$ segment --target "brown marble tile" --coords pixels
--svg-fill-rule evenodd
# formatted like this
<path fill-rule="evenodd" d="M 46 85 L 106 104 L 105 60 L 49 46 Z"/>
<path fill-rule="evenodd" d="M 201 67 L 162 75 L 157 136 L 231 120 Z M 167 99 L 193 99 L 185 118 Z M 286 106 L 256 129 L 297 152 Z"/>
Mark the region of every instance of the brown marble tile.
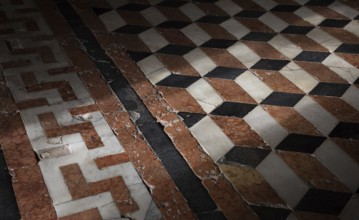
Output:
<path fill-rule="evenodd" d="M 141 13 L 137 12 L 130 11 L 118 10 L 119 15 L 125 20 L 128 25 L 136 25 L 140 26 L 151 27 L 152 25 L 143 17 Z"/>
<path fill-rule="evenodd" d="M 321 6 L 306 6 L 310 9 L 316 13 L 317 13 L 328 19 L 350 19 L 343 15 L 327 7 Z"/>
<path fill-rule="evenodd" d="M 255 19 L 241 18 L 236 17 L 235 19 L 245 26 L 253 32 L 269 32 L 271 33 L 275 31 L 269 27 L 262 22 L 258 20 Z"/>
<path fill-rule="evenodd" d="M 96 208 L 88 210 L 78 213 L 63 217 L 59 218 L 59 220 L 80 220 L 84 219 L 89 220 L 101 220 L 102 218 L 98 209 Z"/>
<path fill-rule="evenodd" d="M 359 69 L 359 55 L 357 54 L 341 53 L 336 53 L 337 55 L 345 60 L 355 67 Z"/>
<path fill-rule="evenodd" d="M 220 26 L 216 24 L 204 23 L 197 23 L 197 25 L 211 36 L 211 38 L 217 39 L 230 40 L 237 40 L 236 37 L 235 37 Z"/>
<path fill-rule="evenodd" d="M 292 0 L 273 0 L 276 2 L 281 5 L 299 5 L 299 3 Z"/>
<path fill-rule="evenodd" d="M 98 168 L 101 169 L 111 166 L 123 163 L 130 162 L 130 161 L 129 157 L 127 153 L 120 153 L 118 154 L 110 155 L 102 157 L 99 157 L 95 159 L 95 162 Z"/>
<path fill-rule="evenodd" d="M 255 100 L 251 97 L 240 86 L 232 80 L 223 79 L 215 78 L 205 78 L 222 97 L 224 100 L 234 102 L 246 103 L 250 103 L 257 104 Z"/>
<path fill-rule="evenodd" d="M 168 20 L 179 21 L 191 22 L 190 18 L 187 17 L 182 11 L 177 8 L 173 7 L 165 7 L 157 6 L 157 8 Z"/>
<path fill-rule="evenodd" d="M 197 6 L 205 13 L 210 15 L 221 16 L 230 16 L 227 13 L 215 4 L 204 2 L 195 2 L 196 6 Z"/>
<path fill-rule="evenodd" d="M 291 152 L 286 152 L 282 151 L 278 153 L 293 171 L 310 186 L 315 188 L 334 191 L 349 192 L 351 191 L 342 183 L 328 170 L 314 157 L 308 154 L 303 153 Z"/>
<path fill-rule="evenodd" d="M 285 201 L 283 201 L 266 181 L 260 173 L 256 169 L 249 167 L 235 166 L 223 164 L 220 167 L 220 168 L 228 179 L 232 180 L 231 181 L 246 201 L 252 204 L 269 206 L 276 207 L 286 207 Z"/>
<path fill-rule="evenodd" d="M 321 29 L 333 36 L 339 40 L 344 43 L 353 44 L 358 44 L 359 42 L 359 37 L 358 37 L 352 33 L 348 31 L 341 28 L 322 27 L 321 27 Z"/>
<path fill-rule="evenodd" d="M 171 44 L 188 46 L 192 47 L 196 47 L 196 46 L 187 36 L 183 34 L 183 32 L 177 29 L 170 29 L 160 28 L 156 28 L 156 29 L 161 35 L 165 37 L 167 41 Z"/>
<path fill-rule="evenodd" d="M 331 138 L 331 140 L 332 140 L 340 147 L 351 157 L 358 163 L 359 163 L 359 140 L 348 139 L 336 138 Z"/>
<path fill-rule="evenodd" d="M 274 11 L 272 13 L 284 21 L 291 25 L 300 26 L 313 26 L 312 24 L 304 20 L 300 17 L 297 15 L 293 13 L 287 12 L 278 12 Z M 287 5 L 286 3 L 285 5 Z"/>
<path fill-rule="evenodd" d="M 237 68 L 246 68 L 243 64 L 225 49 L 213 48 L 201 48 L 201 50 L 207 54 L 216 64 L 218 66 L 228 67 Z"/>
<path fill-rule="evenodd" d="M 254 69 L 250 70 L 260 79 L 276 92 L 282 92 L 293 93 L 302 94 L 305 93 L 294 84 L 286 78 L 279 72 L 275 71 L 261 70 L 252 70 Z"/>
<path fill-rule="evenodd" d="M 69 109 L 70 114 L 75 115 L 80 115 L 92 112 L 99 111 L 99 109 L 97 105 L 93 104 L 94 105 L 82 106 Z"/>
<path fill-rule="evenodd" d="M 266 11 L 266 10 L 257 4 L 253 1 L 247 1 L 237 0 L 233 0 L 233 2 L 234 2 L 238 5 L 245 10 L 253 10 L 262 11 Z"/>
<path fill-rule="evenodd" d="M 198 76 L 200 76 L 200 74 L 190 65 L 188 61 L 181 56 L 170 55 L 166 54 L 157 54 L 157 55 L 161 61 L 167 68 L 170 72 L 181 75 Z"/>
<path fill-rule="evenodd" d="M 47 99 L 43 98 L 38 98 L 40 99 L 36 99 L 23 101 L 16 103 L 16 105 L 19 110 L 28 108 L 32 108 L 41 106 L 45 106 L 49 105 Z"/>
<path fill-rule="evenodd" d="M 118 41 L 121 43 L 116 45 L 122 45 L 127 49 L 125 50 L 135 51 L 146 52 L 150 52 L 150 50 L 146 44 L 137 36 L 130 35 L 124 34 L 120 34 L 116 35 L 118 37 Z"/>
<path fill-rule="evenodd" d="M 313 51 L 324 52 L 328 52 L 328 50 L 324 47 L 319 44 L 307 36 L 305 35 L 284 34 L 283 34 L 283 36 L 284 36 L 299 47 L 303 50 L 306 51 Z"/>
<path fill-rule="evenodd" d="M 321 82 L 336 83 L 346 83 L 346 81 L 333 71 L 326 66 L 320 63 L 309 62 L 299 61 L 295 61 L 296 64 L 302 68 L 311 75 L 319 81 Z"/>
<path fill-rule="evenodd" d="M 319 135 L 319 131 L 307 120 L 295 110 L 294 109 L 290 107 L 280 106 L 272 106 L 266 105 L 262 107 L 281 125 L 285 128 L 291 133 L 302 134 L 311 135 L 315 135 L 313 136 Z"/>
<path fill-rule="evenodd" d="M 300 220 L 340 220 L 340 218 L 336 216 L 332 215 L 323 214 L 319 213 L 308 212 L 302 211 L 296 211 L 295 214 L 299 219 Z"/>
<path fill-rule="evenodd" d="M 243 119 L 235 117 L 215 116 L 210 116 L 223 131 L 232 141 L 235 145 L 240 146 L 244 146 L 264 148 L 269 148 L 269 147 L 259 135 L 253 130 L 251 128 Z"/>
<path fill-rule="evenodd" d="M 175 111 L 191 112 L 198 113 L 204 113 L 202 109 L 195 99 L 189 94 L 187 90 L 183 88 L 167 87 L 161 86 L 157 86 L 158 91 L 161 93 L 164 98 L 170 105 Z"/>
<path fill-rule="evenodd" d="M 337 97 L 319 96 L 312 96 L 312 98 L 329 112 L 336 117 L 339 121 L 344 122 L 346 122 L 359 123 L 359 112 L 350 105 L 348 104 L 343 100 Z"/>
<path fill-rule="evenodd" d="M 283 60 L 287 60 L 288 58 L 282 54 L 266 42 L 250 41 L 244 41 L 242 42 L 256 53 L 263 59 L 272 59 Z"/>

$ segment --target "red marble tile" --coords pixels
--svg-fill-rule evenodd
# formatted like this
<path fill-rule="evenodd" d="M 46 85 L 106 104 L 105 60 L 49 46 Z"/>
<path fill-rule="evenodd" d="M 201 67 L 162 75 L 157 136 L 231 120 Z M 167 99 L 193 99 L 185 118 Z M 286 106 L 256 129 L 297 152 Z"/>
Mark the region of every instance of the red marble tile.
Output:
<path fill-rule="evenodd" d="M 316 13 L 317 13 L 328 19 L 348 19 L 348 18 L 341 14 L 329 8 L 322 6 L 306 6 L 310 9 Z"/>
<path fill-rule="evenodd" d="M 181 56 L 170 55 L 164 54 L 159 54 L 157 55 L 161 61 L 167 68 L 170 72 L 181 75 L 198 76 L 200 76 L 200 74 L 190 65 L 188 61 Z"/>
<path fill-rule="evenodd" d="M 307 36 L 305 35 L 284 34 L 283 34 L 283 36 L 284 36 L 299 47 L 303 50 L 306 51 L 313 51 L 324 52 L 328 52 L 328 50 L 324 47 L 319 44 Z"/>
<path fill-rule="evenodd" d="M 101 169 L 111 166 L 123 163 L 130 162 L 129 156 L 125 153 L 120 153 L 118 154 L 110 155 L 102 157 L 97 157 L 95 161 L 98 168 Z"/>
<path fill-rule="evenodd" d="M 358 163 L 359 163 L 359 147 L 358 149 L 359 144 L 359 140 L 346 139 L 336 138 L 330 138 L 340 147 L 351 157 Z"/>
<path fill-rule="evenodd" d="M 359 55 L 357 54 L 341 53 L 336 53 L 337 55 L 345 60 L 352 65 L 357 68 L 359 68 Z"/>
<path fill-rule="evenodd" d="M 197 25 L 211 36 L 211 38 L 217 39 L 232 40 L 236 40 L 236 37 L 235 37 L 228 32 L 223 28 L 220 26 L 216 24 L 204 23 L 197 23 Z"/>
<path fill-rule="evenodd" d="M 314 26 L 308 22 L 304 20 L 300 17 L 297 15 L 293 13 L 285 12 L 281 12 L 273 11 L 275 12 L 271 12 L 281 19 L 291 25 L 300 26 Z M 287 3 L 284 4 L 287 5 Z"/>
<path fill-rule="evenodd" d="M 201 48 L 201 50 L 207 54 L 216 64 L 218 66 L 228 67 L 237 68 L 246 68 L 242 63 L 226 50 L 225 49 L 211 48 Z"/>
<path fill-rule="evenodd" d="M 337 39 L 344 43 L 353 44 L 358 44 L 359 40 L 359 37 L 358 37 L 352 33 L 346 30 L 339 28 L 321 27 L 321 29 L 333 36 Z"/>
<path fill-rule="evenodd" d="M 250 41 L 243 41 L 243 43 L 256 53 L 263 59 L 272 59 L 283 60 L 287 60 L 288 58 L 282 54 L 266 42 Z"/>
<path fill-rule="evenodd" d="M 262 22 L 258 20 L 255 19 L 241 18 L 236 17 L 235 19 L 245 26 L 253 32 L 269 32 L 271 33 L 275 31 L 269 27 Z"/>
<path fill-rule="evenodd" d="M 213 4 L 205 2 L 195 2 L 195 3 L 201 10 L 207 14 L 217 16 L 229 16 L 228 14 L 215 4 Z"/>
<path fill-rule="evenodd" d="M 267 11 L 266 10 L 257 4 L 253 1 L 248 1 L 236 0 L 232 0 L 242 8 L 245 10 L 263 11 Z"/>
<path fill-rule="evenodd" d="M 167 41 L 171 44 L 188 46 L 192 47 L 196 47 L 196 45 L 185 35 L 180 30 L 176 29 L 170 29 L 160 28 L 156 28 L 156 29 L 161 35 L 165 37 Z"/>
<path fill-rule="evenodd" d="M 98 220 L 102 219 L 102 218 L 98 209 L 96 208 L 88 210 L 78 213 L 77 213 L 67 216 L 59 218 L 59 220 L 79 220 L 83 219 L 90 220 Z"/>
<path fill-rule="evenodd" d="M 346 83 L 346 81 L 333 71 L 326 66 L 320 63 L 309 62 L 299 61 L 295 61 L 296 64 L 302 68 L 307 72 L 313 76 L 315 78 L 321 82 L 336 83 Z"/>

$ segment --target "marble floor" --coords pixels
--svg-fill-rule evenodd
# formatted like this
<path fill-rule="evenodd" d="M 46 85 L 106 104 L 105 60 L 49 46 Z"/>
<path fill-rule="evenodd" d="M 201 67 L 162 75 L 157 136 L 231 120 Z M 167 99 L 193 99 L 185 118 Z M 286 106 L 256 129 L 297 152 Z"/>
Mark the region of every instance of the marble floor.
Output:
<path fill-rule="evenodd" d="M 1 194 L 14 192 L 16 203 L 0 212 L 0 219 L 85 219 L 182 219 L 219 220 L 223 219 L 300 220 L 359 220 L 359 2 L 351 0 L 131 0 L 4 0 L 0 2 L 0 146 L 6 162 L 6 172 L 1 173 Z M 9 198 L 6 203 L 14 203 L 14 199 Z M 5 201 L 0 207 L 6 207 Z"/>

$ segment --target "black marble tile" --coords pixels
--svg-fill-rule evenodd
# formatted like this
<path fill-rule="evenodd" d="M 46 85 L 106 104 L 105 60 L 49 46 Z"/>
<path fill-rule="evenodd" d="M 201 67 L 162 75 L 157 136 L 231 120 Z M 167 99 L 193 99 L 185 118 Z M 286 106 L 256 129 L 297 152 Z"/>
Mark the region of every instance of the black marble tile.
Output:
<path fill-rule="evenodd" d="M 181 45 L 175 45 L 171 44 L 164 47 L 157 51 L 157 53 L 169 54 L 174 55 L 178 55 L 182 56 L 194 49 L 194 47 L 187 46 Z"/>
<path fill-rule="evenodd" d="M 314 27 L 308 26 L 299 26 L 291 25 L 285 28 L 285 29 L 281 31 L 281 33 L 290 34 L 296 34 L 305 35 L 311 31 Z"/>
<path fill-rule="evenodd" d="M 127 4 L 123 6 L 117 8 L 117 10 L 133 11 L 141 11 L 149 7 L 150 7 L 150 5 L 140 4 L 130 3 L 128 4 Z"/>
<path fill-rule="evenodd" d="M 289 134 L 276 148 L 277 150 L 292 151 L 306 153 L 313 153 L 326 139 L 325 137 L 319 136 L 315 136 L 299 134 Z"/>
<path fill-rule="evenodd" d="M 112 10 L 112 9 L 105 8 L 101 8 L 91 7 L 95 14 L 99 16 L 99 15 L 103 14 Z"/>
<path fill-rule="evenodd" d="M 113 31 L 113 32 L 127 34 L 132 34 L 136 35 L 140 34 L 145 31 L 149 29 L 150 27 L 141 26 L 133 25 L 126 25 L 124 26 Z"/>
<path fill-rule="evenodd" d="M 217 48 L 221 48 L 225 49 L 231 46 L 238 41 L 234 40 L 230 40 L 218 39 L 211 39 L 209 40 L 200 46 L 200 47 Z"/>
<path fill-rule="evenodd" d="M 319 26 L 326 27 L 342 28 L 347 25 L 350 21 L 351 20 L 340 20 L 330 19 L 326 19 L 320 23 Z"/>
<path fill-rule="evenodd" d="M 156 84 L 156 85 L 161 86 L 177 87 L 182 88 L 186 88 L 201 78 L 196 76 L 191 76 L 175 74 L 172 74 L 170 75 Z"/>
<path fill-rule="evenodd" d="M 292 107 L 295 105 L 303 98 L 304 94 L 285 93 L 281 92 L 272 92 L 267 98 L 263 100 L 261 104 L 270 105 L 281 106 Z"/>
<path fill-rule="evenodd" d="M 242 38 L 242 40 L 255 41 L 261 41 L 266 42 L 270 40 L 275 36 L 276 36 L 276 33 L 272 33 L 258 32 L 251 32 L 249 33 Z"/>
<path fill-rule="evenodd" d="M 359 140 L 359 123 L 340 122 L 339 122 L 337 126 L 333 129 L 329 135 L 331 137 L 336 137 L 348 139 L 352 139 Z"/>
<path fill-rule="evenodd" d="M 308 94 L 313 95 L 330 96 L 341 97 L 347 90 L 350 86 L 350 84 L 345 84 L 331 83 L 321 82 Z"/>
<path fill-rule="evenodd" d="M 219 211 L 210 211 L 212 212 L 203 213 L 198 215 L 198 220 L 224 220 L 228 219 L 223 215 L 223 213 Z"/>
<path fill-rule="evenodd" d="M 262 16 L 262 15 L 266 13 L 265 11 L 256 11 L 248 10 L 244 10 L 234 15 L 234 17 L 250 18 L 258 18 Z"/>
<path fill-rule="evenodd" d="M 343 192 L 339 192 L 317 189 L 310 189 L 305 195 L 296 207 L 295 209 L 301 211 L 306 211 L 310 212 L 327 214 L 332 215 L 339 215 L 342 210 L 345 206 L 353 194 Z"/>
<path fill-rule="evenodd" d="M 333 3 L 336 0 L 310 0 L 310 1 L 305 4 L 305 5 L 312 6 L 327 6 Z"/>
<path fill-rule="evenodd" d="M 196 113 L 184 112 L 179 112 L 178 114 L 183 120 L 183 121 L 187 126 L 189 128 L 196 124 L 198 122 L 207 115 L 205 114 Z"/>
<path fill-rule="evenodd" d="M 281 208 L 275 208 L 262 206 L 258 206 L 250 205 L 251 209 L 257 214 L 260 220 L 286 220 L 286 219 L 291 212 L 290 210 Z"/>
<path fill-rule="evenodd" d="M 270 70 L 278 71 L 280 70 L 290 62 L 291 61 L 285 60 L 280 60 L 264 59 L 259 60 L 256 64 L 251 67 L 251 69 L 255 69 Z"/>
<path fill-rule="evenodd" d="M 215 109 L 211 112 L 212 115 L 231 116 L 242 118 L 255 108 L 258 105 L 252 104 L 243 103 L 229 102 L 224 102 L 224 103 Z"/>
<path fill-rule="evenodd" d="M 232 80 L 236 78 L 242 73 L 245 71 L 246 71 L 246 69 L 238 68 L 234 68 L 218 66 L 204 76 L 207 77 L 215 78 L 228 79 L 232 79 Z"/>
<path fill-rule="evenodd" d="M 316 62 L 321 62 L 329 56 L 330 54 L 329 52 L 325 52 L 309 51 L 302 51 L 298 56 L 294 58 L 294 60 L 299 61 Z"/>
<path fill-rule="evenodd" d="M 357 80 L 353 83 L 355 84 L 359 84 L 359 78 L 357 78 Z"/>
<path fill-rule="evenodd" d="M 229 17 L 223 16 L 217 16 L 209 15 L 205 15 L 205 16 L 197 20 L 196 22 L 201 23 L 206 23 L 219 24 L 227 20 L 228 18 L 229 20 Z"/>
<path fill-rule="evenodd" d="M 167 21 L 166 21 L 158 25 L 157 27 L 169 29 L 181 29 L 185 27 L 190 24 L 192 23 L 188 22 L 180 21 L 169 20 Z"/>
<path fill-rule="evenodd" d="M 238 163 L 242 165 L 245 165 L 250 166 L 255 168 L 256 167 L 262 162 L 271 151 L 270 149 L 265 149 L 250 147 L 245 147 L 235 146 L 224 156 L 224 160 L 227 162 L 231 162 Z"/>
<path fill-rule="evenodd" d="M 177 8 L 189 2 L 186 1 L 163 1 L 158 4 L 157 5 L 157 6 L 172 7 Z"/>
<path fill-rule="evenodd" d="M 335 52 L 346 53 L 359 54 L 359 41 L 358 44 L 348 44 L 344 43 L 338 47 L 335 51 Z"/>
<path fill-rule="evenodd" d="M 355 17 L 354 20 L 359 20 L 359 15 Z"/>
<path fill-rule="evenodd" d="M 211 3 L 219 1 L 217 0 L 193 0 L 193 2 L 198 2 Z"/>
<path fill-rule="evenodd" d="M 271 11 L 280 12 L 293 12 L 300 8 L 302 6 L 298 5 L 278 5 L 271 9 Z"/>
<path fill-rule="evenodd" d="M 153 54 L 151 52 L 147 52 L 131 51 L 127 51 L 131 57 L 134 61 L 138 62 L 147 57 Z"/>

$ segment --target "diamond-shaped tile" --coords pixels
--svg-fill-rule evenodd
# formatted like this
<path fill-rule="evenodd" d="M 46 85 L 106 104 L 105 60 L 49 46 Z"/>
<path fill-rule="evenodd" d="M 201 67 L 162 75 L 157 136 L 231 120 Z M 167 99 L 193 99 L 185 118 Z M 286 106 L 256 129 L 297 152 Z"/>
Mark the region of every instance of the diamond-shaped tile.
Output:
<path fill-rule="evenodd" d="M 339 215 L 342 210 L 345 206 L 353 194 L 343 192 L 339 192 L 317 189 L 310 189 L 305 195 L 296 207 L 296 210 L 313 212 L 317 213 L 321 213 L 335 215 Z"/>
<path fill-rule="evenodd" d="M 166 86 L 175 87 L 186 88 L 198 80 L 201 77 L 183 75 L 173 74 L 171 74 L 171 75 L 162 80 L 155 85 L 162 86 Z"/>
<path fill-rule="evenodd" d="M 294 60 L 299 61 L 317 62 L 321 62 L 331 54 L 329 52 L 325 52 L 309 51 L 302 51 L 298 56 L 294 58 Z"/>
<path fill-rule="evenodd" d="M 131 58 L 137 62 L 138 62 L 147 57 L 153 54 L 149 52 L 130 51 L 127 51 L 131 57 Z"/>
<path fill-rule="evenodd" d="M 290 210 L 281 208 L 276 208 L 261 206 L 257 206 L 251 205 L 252 210 L 256 213 L 261 220 L 285 220 L 291 212 Z"/>
<path fill-rule="evenodd" d="M 129 4 L 124 5 L 116 9 L 120 10 L 133 11 L 141 11 L 151 6 L 143 4 L 141 4 L 129 3 Z"/>
<path fill-rule="evenodd" d="M 201 47 L 216 48 L 225 48 L 225 49 L 231 46 L 238 41 L 234 40 L 231 40 L 217 39 L 211 39 L 209 40 L 203 44 L 202 43 Z"/>
<path fill-rule="evenodd" d="M 327 19 L 323 21 L 318 25 L 324 27 L 329 27 L 342 28 L 347 25 L 350 21 L 351 20 L 341 20 L 331 19 Z"/>
<path fill-rule="evenodd" d="M 240 12 L 233 16 L 235 17 L 250 18 L 258 18 L 262 16 L 262 15 L 266 13 L 265 11 L 256 11 L 248 10 L 244 10 Z"/>
<path fill-rule="evenodd" d="M 208 212 L 202 213 L 198 215 L 197 214 L 198 220 L 224 220 L 228 219 L 224 216 L 223 212 L 219 211 L 210 211 L 212 212 Z"/>
<path fill-rule="evenodd" d="M 156 5 L 159 6 L 172 7 L 177 8 L 189 2 L 185 1 L 181 1 L 177 0 L 179 1 L 163 1 L 160 3 Z"/>
<path fill-rule="evenodd" d="M 213 115 L 232 116 L 242 118 L 255 108 L 258 105 L 252 104 L 243 103 L 229 102 L 224 102 L 224 103 L 212 111 L 211 114 Z"/>
<path fill-rule="evenodd" d="M 285 93 L 281 92 L 273 92 L 264 100 L 263 100 L 261 104 L 271 105 L 282 106 L 292 107 L 295 105 L 303 98 L 304 94 Z"/>
<path fill-rule="evenodd" d="M 219 24 L 227 20 L 228 19 L 230 18 L 225 16 L 219 16 L 207 15 L 197 20 L 196 22 L 202 23 L 206 23 Z"/>
<path fill-rule="evenodd" d="M 187 126 L 189 128 L 191 127 L 198 122 L 207 115 L 198 113 L 183 112 L 179 112 L 178 114 L 181 118 L 182 116 L 183 121 Z"/>
<path fill-rule="evenodd" d="M 348 53 L 359 54 L 359 41 L 358 44 L 347 44 L 345 43 L 339 46 L 335 51 L 335 52 L 344 53 Z"/>
<path fill-rule="evenodd" d="M 181 29 L 185 27 L 190 24 L 192 23 L 188 22 L 180 21 L 169 20 L 167 21 L 166 21 L 158 25 L 157 27 L 171 29 Z"/>
<path fill-rule="evenodd" d="M 327 6 L 333 3 L 336 0 L 312 0 L 308 1 L 305 5 L 312 6 Z"/>
<path fill-rule="evenodd" d="M 164 47 L 157 51 L 157 53 L 169 54 L 174 55 L 178 55 L 182 56 L 191 51 L 191 50 L 195 48 L 193 47 L 181 45 L 175 45 L 171 44 Z"/>
<path fill-rule="evenodd" d="M 122 27 L 115 30 L 114 31 L 114 32 L 119 33 L 129 34 L 133 34 L 137 35 L 149 29 L 150 27 L 141 26 L 133 25 L 126 25 Z"/>
<path fill-rule="evenodd" d="M 285 60 L 280 60 L 264 59 L 259 60 L 256 64 L 251 67 L 251 69 L 257 69 L 268 70 L 272 70 L 279 71 L 280 70 L 290 62 L 291 61 Z"/>
<path fill-rule="evenodd" d="M 218 66 L 207 74 L 206 73 L 205 77 L 209 77 L 227 79 L 234 79 L 238 77 L 239 75 L 245 71 L 246 71 L 246 69 L 238 68 L 234 68 Z"/>
<path fill-rule="evenodd" d="M 291 25 L 285 28 L 285 29 L 281 31 L 281 33 L 292 34 L 298 34 L 305 35 L 311 31 L 314 27 L 308 26 L 299 26 Z"/>
<path fill-rule="evenodd" d="M 343 95 L 350 86 L 350 84 L 345 84 L 331 83 L 321 82 L 308 94 L 313 95 L 334 96 L 335 96 L 339 97 Z"/>
<path fill-rule="evenodd" d="M 226 154 L 224 158 L 225 160 L 226 161 L 238 163 L 244 165 L 250 166 L 255 168 L 258 164 L 262 162 L 265 158 L 271 151 L 270 149 L 263 149 L 259 148 L 245 147 L 235 146 Z"/>
<path fill-rule="evenodd" d="M 298 5 L 278 5 L 271 9 L 271 11 L 282 12 L 293 12 L 300 8 L 302 6 Z"/>
<path fill-rule="evenodd" d="M 241 39 L 243 40 L 256 41 L 262 41 L 266 42 L 272 39 L 276 34 L 274 33 L 258 32 L 251 32 L 249 33 L 245 36 Z"/>
<path fill-rule="evenodd" d="M 307 153 L 312 153 L 324 142 L 326 138 L 321 136 L 315 136 L 299 134 L 290 134 L 275 148 L 278 150 L 291 151 Z"/>
<path fill-rule="evenodd" d="M 359 123 L 353 123 L 343 122 L 339 122 L 339 124 L 333 129 L 329 135 L 331 137 L 338 137 L 342 138 L 359 140 Z"/>
<path fill-rule="evenodd" d="M 112 9 L 107 8 L 103 8 L 91 7 L 95 14 L 99 16 L 99 15 L 103 14 L 112 10 Z"/>

